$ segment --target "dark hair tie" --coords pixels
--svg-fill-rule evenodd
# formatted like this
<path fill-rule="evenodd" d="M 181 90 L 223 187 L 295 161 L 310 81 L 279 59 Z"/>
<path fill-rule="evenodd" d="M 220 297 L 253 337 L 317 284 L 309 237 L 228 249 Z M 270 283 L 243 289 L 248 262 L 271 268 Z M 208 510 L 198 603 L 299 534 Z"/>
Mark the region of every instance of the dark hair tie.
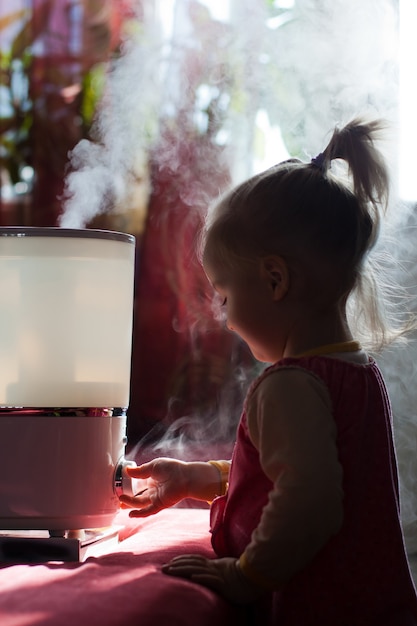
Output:
<path fill-rule="evenodd" d="M 326 163 L 325 155 L 323 152 L 321 153 L 311 159 L 311 163 L 316 167 L 323 173 L 326 171 L 325 163 Z"/>

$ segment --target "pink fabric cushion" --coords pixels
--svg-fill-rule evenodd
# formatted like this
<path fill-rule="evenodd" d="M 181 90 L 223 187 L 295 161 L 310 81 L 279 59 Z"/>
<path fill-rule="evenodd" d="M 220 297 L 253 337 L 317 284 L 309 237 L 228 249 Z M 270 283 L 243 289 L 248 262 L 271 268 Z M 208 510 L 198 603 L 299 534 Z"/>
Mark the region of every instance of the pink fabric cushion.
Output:
<path fill-rule="evenodd" d="M 0 625 L 5 626 L 153 626 L 160 624 L 192 626 L 229 626 L 240 621 L 243 616 L 240 609 L 229 604 L 212 591 L 186 580 L 172 577 L 161 573 L 161 565 L 176 555 L 187 553 L 198 553 L 214 557 L 210 542 L 208 510 L 176 508 L 160 512 L 155 516 L 143 519 L 131 520 L 126 511 L 121 511 L 114 522 L 123 525 L 120 543 L 112 553 L 89 558 L 83 563 L 61 563 L 2 565 L 0 569 Z"/>

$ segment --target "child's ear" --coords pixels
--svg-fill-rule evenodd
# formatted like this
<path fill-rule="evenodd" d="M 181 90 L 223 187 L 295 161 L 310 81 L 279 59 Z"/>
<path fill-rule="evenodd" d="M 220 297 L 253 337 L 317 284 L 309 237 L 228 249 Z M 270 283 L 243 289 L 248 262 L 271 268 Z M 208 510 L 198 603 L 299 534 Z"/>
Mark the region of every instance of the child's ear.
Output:
<path fill-rule="evenodd" d="M 290 284 L 290 278 L 288 266 L 284 258 L 277 256 L 269 256 L 263 258 L 261 261 L 261 270 L 262 274 L 267 281 L 274 301 L 279 301 L 287 294 Z"/>

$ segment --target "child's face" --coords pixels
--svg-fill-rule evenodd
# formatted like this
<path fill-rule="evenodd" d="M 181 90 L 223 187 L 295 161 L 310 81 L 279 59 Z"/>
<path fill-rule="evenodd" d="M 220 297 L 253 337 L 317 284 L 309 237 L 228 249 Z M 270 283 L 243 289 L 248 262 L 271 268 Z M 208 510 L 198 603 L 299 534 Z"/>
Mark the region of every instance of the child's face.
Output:
<path fill-rule="evenodd" d="M 256 264 L 248 265 L 241 269 L 236 269 L 215 267 L 214 264 L 205 262 L 204 267 L 209 280 L 219 297 L 219 303 L 225 314 L 227 327 L 238 334 L 248 345 L 256 359 L 263 362 L 271 363 L 276 361 L 282 357 L 281 341 L 279 335 L 279 324 L 277 324 L 277 307 L 273 300 L 267 281 L 263 280 L 260 270 Z"/>

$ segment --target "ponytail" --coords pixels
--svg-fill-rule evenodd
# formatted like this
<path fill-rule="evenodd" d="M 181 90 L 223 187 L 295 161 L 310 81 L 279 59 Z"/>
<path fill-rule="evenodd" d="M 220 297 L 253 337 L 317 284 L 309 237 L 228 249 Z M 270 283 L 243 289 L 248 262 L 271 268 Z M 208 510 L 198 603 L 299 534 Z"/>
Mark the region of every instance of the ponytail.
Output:
<path fill-rule="evenodd" d="M 369 236 L 365 238 L 362 249 L 358 251 L 358 265 L 355 282 L 348 303 L 352 325 L 357 335 L 361 336 L 362 342 L 369 348 L 378 351 L 395 339 L 404 334 L 411 328 L 410 324 L 393 324 L 393 315 L 388 313 L 390 306 L 389 302 L 394 291 L 398 291 L 386 278 L 387 273 L 382 271 L 376 258 L 368 258 L 368 253 L 377 240 L 381 216 L 386 211 L 389 197 L 389 178 L 387 168 L 381 153 L 375 146 L 375 142 L 381 138 L 381 134 L 386 128 L 385 123 L 380 120 L 366 122 L 357 117 L 341 129 L 336 128 L 326 148 L 320 156 L 322 174 L 326 176 L 333 160 L 341 159 L 347 164 L 352 184 L 353 193 L 357 200 L 358 209 L 362 216 L 362 224 L 369 223 Z M 311 161 L 315 164 L 317 157 Z M 387 259 L 385 251 L 385 267 Z"/>
<path fill-rule="evenodd" d="M 360 203 L 369 203 L 376 209 L 378 205 L 385 209 L 388 202 L 389 180 L 387 169 L 380 151 L 376 149 L 374 142 L 380 138 L 381 132 L 385 130 L 385 124 L 380 120 L 365 122 L 358 117 L 341 129 L 335 129 L 330 141 L 323 154 L 324 162 L 330 164 L 333 159 L 343 159 L 348 165 L 353 182 L 353 192 Z"/>

